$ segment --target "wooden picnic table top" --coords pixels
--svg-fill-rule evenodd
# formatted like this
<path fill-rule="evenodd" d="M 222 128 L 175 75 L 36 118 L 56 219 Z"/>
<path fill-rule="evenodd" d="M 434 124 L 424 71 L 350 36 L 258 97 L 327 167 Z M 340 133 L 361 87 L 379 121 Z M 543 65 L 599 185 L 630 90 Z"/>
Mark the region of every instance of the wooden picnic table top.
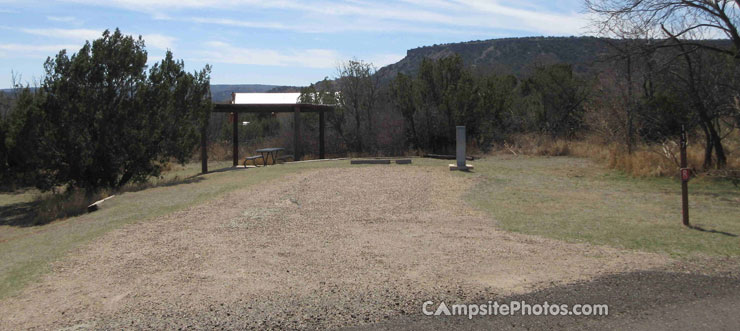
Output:
<path fill-rule="evenodd" d="M 271 152 L 282 151 L 285 149 L 283 148 L 278 148 L 272 147 L 274 148 L 264 148 L 255 150 L 255 152 L 263 153 L 264 152 Z"/>

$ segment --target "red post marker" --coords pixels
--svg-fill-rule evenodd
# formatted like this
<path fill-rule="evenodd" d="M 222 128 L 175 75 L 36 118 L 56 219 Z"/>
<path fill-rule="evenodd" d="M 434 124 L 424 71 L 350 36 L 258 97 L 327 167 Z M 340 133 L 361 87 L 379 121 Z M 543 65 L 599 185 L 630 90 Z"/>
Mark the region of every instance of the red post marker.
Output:
<path fill-rule="evenodd" d="M 681 171 L 681 177 L 683 181 L 689 181 L 691 174 L 691 170 L 687 168 L 682 168 Z"/>

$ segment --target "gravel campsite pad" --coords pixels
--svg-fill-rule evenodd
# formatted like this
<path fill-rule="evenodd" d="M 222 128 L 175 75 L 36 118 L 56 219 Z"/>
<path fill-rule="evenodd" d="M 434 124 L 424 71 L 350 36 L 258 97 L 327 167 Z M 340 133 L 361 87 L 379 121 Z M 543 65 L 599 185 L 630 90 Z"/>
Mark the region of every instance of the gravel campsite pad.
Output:
<path fill-rule="evenodd" d="M 420 312 L 425 300 L 465 302 L 484 297 L 493 299 L 586 280 L 613 273 L 658 268 L 670 262 L 665 256 L 569 243 L 497 230 L 496 222 L 462 202 L 462 196 L 474 180 L 443 168 L 403 167 L 396 165 L 317 170 L 299 173 L 259 186 L 254 186 L 155 220 L 134 224 L 109 233 L 54 264 L 52 273 L 0 304 L 0 329 L 45 328 L 217 328 L 322 328 L 369 324 Z"/>

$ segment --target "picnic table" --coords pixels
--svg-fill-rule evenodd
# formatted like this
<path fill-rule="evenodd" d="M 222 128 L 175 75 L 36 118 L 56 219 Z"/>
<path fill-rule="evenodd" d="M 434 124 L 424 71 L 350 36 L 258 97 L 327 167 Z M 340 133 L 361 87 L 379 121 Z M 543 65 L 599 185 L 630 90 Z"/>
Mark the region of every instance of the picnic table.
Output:
<path fill-rule="evenodd" d="M 274 148 L 266 148 L 258 149 L 254 152 L 257 152 L 261 154 L 263 159 L 263 165 L 266 166 L 267 164 L 267 156 L 272 156 L 273 164 L 276 164 L 279 152 L 284 150 L 284 148 L 276 148 L 272 147 Z"/>

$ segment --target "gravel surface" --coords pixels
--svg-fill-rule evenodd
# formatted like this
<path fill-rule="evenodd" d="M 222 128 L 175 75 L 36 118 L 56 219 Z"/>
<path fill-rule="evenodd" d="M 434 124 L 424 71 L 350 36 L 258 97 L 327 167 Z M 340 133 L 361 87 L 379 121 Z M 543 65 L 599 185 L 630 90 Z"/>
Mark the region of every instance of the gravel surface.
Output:
<path fill-rule="evenodd" d="M 429 299 L 462 302 L 515 295 L 617 273 L 662 268 L 673 261 L 659 255 L 569 243 L 497 230 L 494 221 L 462 203 L 461 196 L 473 181 L 442 168 L 408 167 L 394 165 L 335 169 L 324 169 L 291 175 L 274 182 L 232 193 L 222 198 L 148 222 L 132 225 L 109 233 L 55 264 L 53 272 L 17 295 L 0 302 L 0 329 L 38 328 L 43 329 L 66 327 L 75 329 L 164 328 L 225 329 L 303 328 L 316 329 L 368 325 L 419 315 L 421 303 Z"/>

